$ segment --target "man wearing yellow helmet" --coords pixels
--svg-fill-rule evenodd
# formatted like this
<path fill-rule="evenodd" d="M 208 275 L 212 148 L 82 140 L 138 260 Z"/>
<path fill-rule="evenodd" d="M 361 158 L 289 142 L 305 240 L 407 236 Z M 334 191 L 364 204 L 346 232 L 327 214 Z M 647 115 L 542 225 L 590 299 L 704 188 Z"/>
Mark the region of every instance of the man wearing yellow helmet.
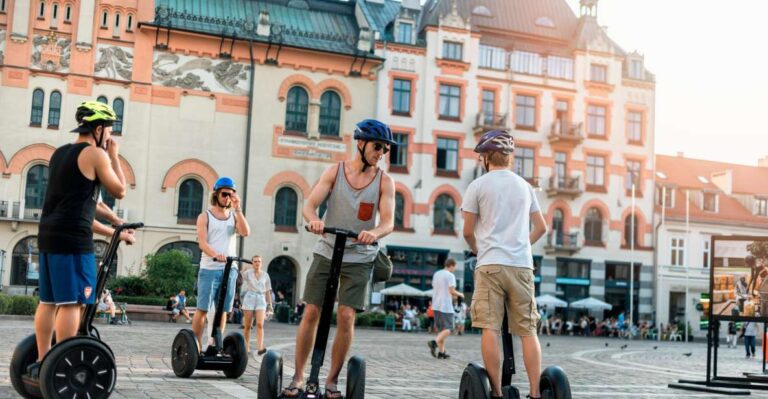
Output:
<path fill-rule="evenodd" d="M 61 146 L 51 156 L 49 167 L 50 178 L 46 193 L 39 229 L 40 272 L 39 281 L 40 302 L 35 314 L 35 324 L 39 361 L 50 350 L 52 334 L 55 329 L 57 342 L 76 335 L 79 324 L 82 305 L 94 303 L 95 298 L 96 272 L 92 228 L 101 185 L 116 199 L 124 198 L 126 190 L 125 179 L 119 162 L 118 145 L 111 136 L 111 126 L 118 119 L 110 106 L 93 100 L 80 103 L 76 113 L 77 128 L 71 131 L 80 134 L 75 142 Z M 29 374 L 33 376 L 39 373 L 39 362 L 29 366 Z"/>

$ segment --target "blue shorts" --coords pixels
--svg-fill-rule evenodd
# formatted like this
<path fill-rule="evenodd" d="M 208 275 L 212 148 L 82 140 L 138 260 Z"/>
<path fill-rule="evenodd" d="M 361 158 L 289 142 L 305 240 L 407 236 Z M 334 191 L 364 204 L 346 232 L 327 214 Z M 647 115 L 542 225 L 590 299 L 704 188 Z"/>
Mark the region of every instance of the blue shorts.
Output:
<path fill-rule="evenodd" d="M 208 312 L 211 306 L 215 306 L 219 293 L 219 288 L 221 284 L 224 273 L 223 269 L 219 270 L 199 269 L 197 285 L 197 309 Z M 234 266 L 230 271 L 229 282 L 224 304 L 224 312 L 230 312 L 233 306 L 234 297 L 236 286 L 238 271 Z"/>
<path fill-rule="evenodd" d="M 72 304 L 94 304 L 96 296 L 96 266 L 94 253 L 72 254 L 53 254 L 40 252 L 39 257 L 39 298 L 41 303 L 61 305 Z"/>

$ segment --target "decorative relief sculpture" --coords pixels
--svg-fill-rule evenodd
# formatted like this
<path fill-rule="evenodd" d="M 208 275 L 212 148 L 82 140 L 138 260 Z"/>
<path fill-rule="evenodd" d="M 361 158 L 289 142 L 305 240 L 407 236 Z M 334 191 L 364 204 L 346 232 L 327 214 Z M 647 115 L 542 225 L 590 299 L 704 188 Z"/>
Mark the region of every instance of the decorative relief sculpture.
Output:
<path fill-rule="evenodd" d="M 249 66 L 229 60 L 216 60 L 192 56 L 188 56 L 158 51 L 155 55 L 153 65 L 153 83 L 166 86 L 239 95 L 248 95 L 248 78 Z"/>
<path fill-rule="evenodd" d="M 98 60 L 94 69 L 96 76 L 122 80 L 131 80 L 132 76 L 133 57 L 132 48 L 121 47 L 108 45 L 98 45 Z"/>
<path fill-rule="evenodd" d="M 37 69 L 54 72 L 68 72 L 69 67 L 71 40 L 68 38 L 58 37 L 54 31 L 45 36 L 41 35 L 35 35 L 33 39 L 33 49 L 31 59 L 31 67 Z"/>

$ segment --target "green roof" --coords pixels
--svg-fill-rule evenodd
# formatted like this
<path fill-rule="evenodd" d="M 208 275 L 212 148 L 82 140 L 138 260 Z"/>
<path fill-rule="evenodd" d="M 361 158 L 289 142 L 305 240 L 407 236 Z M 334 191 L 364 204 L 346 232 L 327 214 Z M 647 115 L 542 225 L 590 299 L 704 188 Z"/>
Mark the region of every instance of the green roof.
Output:
<path fill-rule="evenodd" d="M 207 34 L 247 39 L 252 37 L 254 41 L 279 43 L 290 46 L 353 55 L 358 54 L 357 45 L 359 30 L 354 14 L 355 3 L 329 0 L 156 0 L 155 20 L 146 24 Z M 271 37 L 255 35 L 260 11 L 268 11 L 271 28 Z"/>

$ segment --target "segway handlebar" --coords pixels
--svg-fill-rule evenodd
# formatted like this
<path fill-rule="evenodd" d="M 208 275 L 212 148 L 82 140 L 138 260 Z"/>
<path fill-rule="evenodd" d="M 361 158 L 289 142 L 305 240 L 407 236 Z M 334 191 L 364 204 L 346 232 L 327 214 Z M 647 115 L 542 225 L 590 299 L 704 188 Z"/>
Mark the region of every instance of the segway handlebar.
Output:
<path fill-rule="evenodd" d="M 338 228 L 330 227 L 326 227 L 322 230 L 324 234 L 330 234 L 346 236 L 348 238 L 358 239 L 359 233 L 349 230 Z M 309 232 L 311 231 L 308 225 L 305 225 L 305 230 Z M 378 245 L 378 241 L 374 241 L 371 245 Z"/>
<path fill-rule="evenodd" d="M 244 258 L 230 256 L 226 258 L 226 262 L 229 263 L 234 262 L 238 262 L 243 263 L 252 264 L 252 261 Z"/>

